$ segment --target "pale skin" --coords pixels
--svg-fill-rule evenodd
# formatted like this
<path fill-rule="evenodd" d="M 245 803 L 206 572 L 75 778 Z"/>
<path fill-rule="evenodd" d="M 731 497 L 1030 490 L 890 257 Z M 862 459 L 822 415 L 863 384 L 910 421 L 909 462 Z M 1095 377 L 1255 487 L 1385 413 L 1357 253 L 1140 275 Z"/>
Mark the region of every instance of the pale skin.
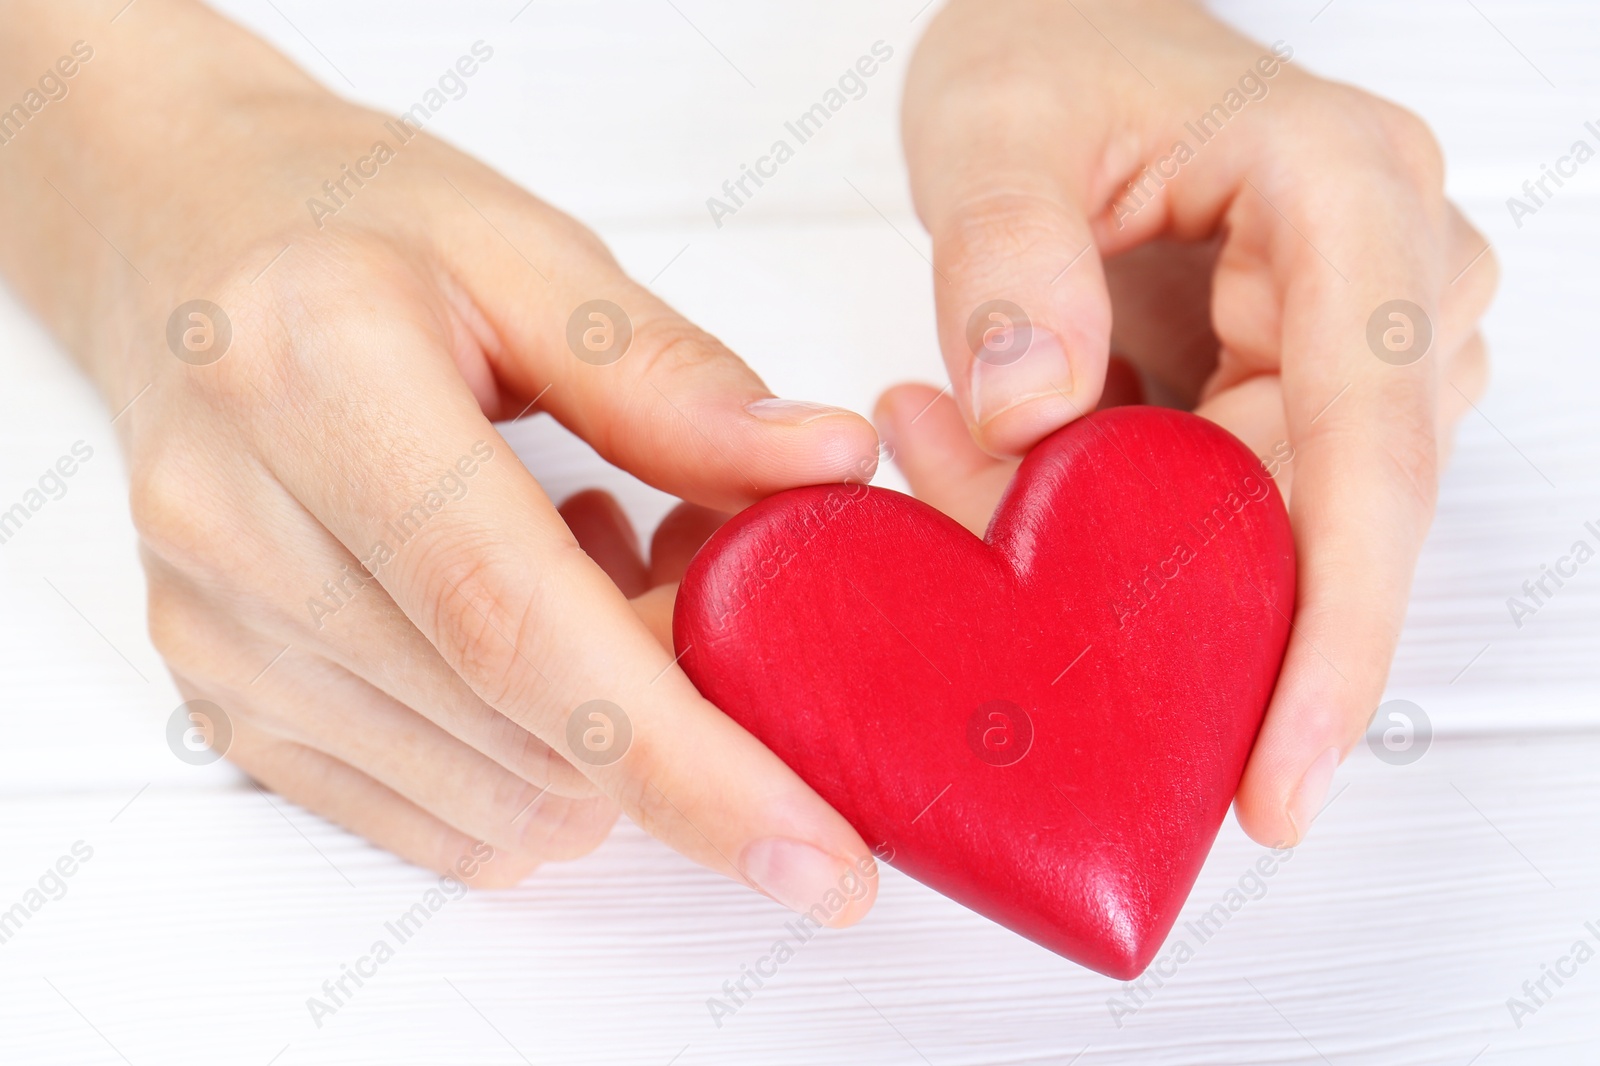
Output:
<path fill-rule="evenodd" d="M 101 387 L 127 453 L 155 642 L 186 697 L 215 700 L 235 726 L 228 757 L 263 784 L 423 866 L 457 874 L 478 840 L 495 849 L 469 880 L 499 886 L 597 846 L 621 811 L 694 860 L 804 910 L 870 860 L 867 843 L 785 765 L 698 694 L 667 651 L 673 582 L 720 516 L 787 487 L 871 476 L 878 452 L 874 426 L 850 411 L 777 399 L 735 355 L 628 277 L 586 228 L 426 134 L 319 229 L 303 204 L 325 178 L 369 151 L 386 118 L 336 99 L 259 41 L 190 0 L 142 0 L 106 27 L 123 4 L 10 0 L 0 38 L 0 71 L 47 71 L 76 39 L 96 45 L 70 89 L 0 151 L 0 270 Z M 1395 106 L 1286 64 L 1233 124 L 1119 228 L 1114 202 L 1122 187 L 1266 52 L 1184 2 L 956 0 L 936 15 L 908 73 L 903 133 L 916 208 L 933 238 L 939 334 L 951 387 L 900 386 L 882 397 L 875 418 L 917 494 L 980 531 L 1020 453 L 1097 404 L 1138 398 L 1138 377 L 1108 360 L 1113 349 L 1167 397 L 1223 424 L 1261 456 L 1291 446 L 1276 478 L 1290 500 L 1301 573 L 1295 636 L 1235 806 L 1246 831 L 1264 843 L 1298 843 L 1381 695 L 1450 432 L 1487 379 L 1478 321 L 1495 287 L 1494 255 L 1442 193 L 1442 161 L 1426 127 Z M 536 403 L 625 469 L 687 502 L 656 535 L 648 563 L 615 505 L 592 493 L 555 507 L 492 427 Z M 376 535 L 481 442 L 494 457 L 336 613 L 313 620 L 305 600 L 368 557 Z M 967 318 L 997 297 L 1024 307 L 1041 337 L 1019 362 L 975 374 Z M 1396 297 L 1421 305 L 1436 329 L 1429 354 L 1406 367 L 1377 360 L 1364 336 L 1372 309 Z M 235 338 L 225 358 L 201 367 L 175 358 L 165 340 L 168 315 L 198 295 L 226 309 Z M 572 309 L 597 298 L 625 307 L 635 330 L 626 358 L 603 367 L 576 359 L 566 340 Z M 568 745 L 568 717 L 595 698 L 623 707 L 634 732 L 625 756 L 597 765 Z M 872 906 L 871 891 L 832 916 L 848 926 Z"/>

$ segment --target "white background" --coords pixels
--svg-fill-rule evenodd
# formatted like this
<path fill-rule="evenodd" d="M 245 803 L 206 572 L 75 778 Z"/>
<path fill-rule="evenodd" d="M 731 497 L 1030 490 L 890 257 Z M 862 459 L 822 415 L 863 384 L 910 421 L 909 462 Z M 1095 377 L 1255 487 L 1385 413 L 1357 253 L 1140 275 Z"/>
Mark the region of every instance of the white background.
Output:
<path fill-rule="evenodd" d="M 433 880 L 218 767 L 190 768 L 166 749 L 164 725 L 179 699 L 143 630 L 143 588 L 109 414 L 25 311 L 0 294 L 0 499 L 10 503 L 78 439 L 96 456 L 0 553 L 0 910 L 80 839 L 95 849 L 67 892 L 0 949 L 0 1061 L 95 1063 L 785 1062 L 1028 1063 L 1591 1063 L 1600 1059 L 1600 959 L 1586 966 L 1519 1031 L 1504 1002 L 1600 919 L 1600 563 L 1517 630 L 1504 601 L 1600 518 L 1593 313 L 1600 274 L 1600 161 L 1517 229 L 1504 202 L 1600 118 L 1600 20 L 1584 2 L 1264 2 L 1223 4 L 1224 14 L 1262 40 L 1288 40 L 1298 63 L 1400 100 L 1431 121 L 1451 159 L 1450 191 L 1495 243 L 1506 280 L 1486 326 L 1496 362 L 1493 389 L 1466 421 L 1421 567 L 1391 690 L 1424 705 L 1439 734 L 1419 763 L 1392 768 L 1358 747 L 1312 837 L 1244 910 L 1120 1030 L 1105 1005 L 1118 986 L 1022 941 L 890 871 L 877 910 L 858 930 L 817 938 L 720 1030 L 704 1001 L 770 946 L 789 916 L 771 904 L 686 863 L 625 825 L 590 859 L 544 870 L 521 889 L 455 901 L 319 1031 L 304 1005 Z M 917 0 L 760 5 L 692 0 L 329 3 L 236 0 L 220 5 L 294 56 L 335 90 L 393 112 L 406 108 L 480 37 L 496 54 L 431 128 L 597 228 L 631 271 L 750 360 L 778 392 L 867 409 L 882 386 L 907 377 L 939 380 L 923 234 L 911 215 L 895 128 L 900 80 L 926 15 Z M 896 55 L 853 102 L 724 228 L 714 227 L 703 203 L 880 38 Z M 542 422 L 506 430 L 554 496 L 605 482 L 648 524 L 665 505 Z M 1229 822 L 1190 902 L 1207 909 L 1261 853 Z M 85 29 L 95 47 L 116 47 L 116 25 Z"/>

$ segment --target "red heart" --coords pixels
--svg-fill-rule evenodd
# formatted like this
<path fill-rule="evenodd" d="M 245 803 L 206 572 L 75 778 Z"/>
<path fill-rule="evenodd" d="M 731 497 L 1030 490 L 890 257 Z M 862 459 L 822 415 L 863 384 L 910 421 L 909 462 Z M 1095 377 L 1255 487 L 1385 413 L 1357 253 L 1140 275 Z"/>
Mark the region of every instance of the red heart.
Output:
<path fill-rule="evenodd" d="M 948 896 L 1082 965 L 1125 980 L 1143 971 L 1175 922 L 1238 786 L 1284 653 L 1294 599 L 1295 553 L 1286 513 L 1273 481 L 1239 440 L 1200 417 L 1158 408 L 1125 406 L 1082 418 L 1044 441 L 1024 460 L 981 542 L 946 516 L 901 493 L 859 485 L 818 486 L 780 493 L 738 514 L 711 539 L 692 562 L 678 594 L 673 631 L 682 664 L 701 692 L 784 759 L 898 868 Z"/>

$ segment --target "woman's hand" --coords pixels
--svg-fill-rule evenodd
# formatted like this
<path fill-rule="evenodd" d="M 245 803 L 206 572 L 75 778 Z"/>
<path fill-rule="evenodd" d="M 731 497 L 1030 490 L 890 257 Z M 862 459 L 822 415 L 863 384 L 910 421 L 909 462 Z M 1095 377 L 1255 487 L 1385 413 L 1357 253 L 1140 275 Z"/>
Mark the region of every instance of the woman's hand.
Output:
<path fill-rule="evenodd" d="M 865 420 L 841 410 L 777 400 L 738 358 L 629 278 L 585 228 L 438 140 L 331 97 L 256 40 L 186 0 L 142 0 L 107 29 L 105 13 L 38 0 L 9 8 L 0 67 L 44 70 L 65 41 L 100 41 L 64 103 L 40 115 L 0 157 L 0 266 L 101 382 L 126 444 L 155 640 L 185 695 L 213 700 L 232 721 L 230 757 L 255 779 L 422 865 L 456 873 L 480 840 L 494 849 L 473 880 L 512 884 L 542 861 L 580 855 L 603 839 L 619 809 L 678 850 L 799 910 L 811 906 L 870 853 L 854 830 L 770 752 L 700 697 L 607 573 L 588 555 L 490 421 L 549 411 L 614 463 L 695 504 L 731 511 L 783 487 L 871 475 L 877 438 Z M 476 77 L 493 77 L 492 53 L 472 49 Z M 834 918 L 847 925 L 870 907 L 871 894 Z"/>
<path fill-rule="evenodd" d="M 1267 47 L 1245 40 L 1185 0 L 952 0 L 929 28 L 909 71 L 902 124 L 916 207 L 933 237 L 940 339 L 958 410 L 915 418 L 933 394 L 897 389 L 880 404 L 879 422 L 919 491 L 972 524 L 985 520 L 1015 455 L 1100 402 L 1110 350 L 1127 355 L 1156 399 L 1193 408 L 1230 429 L 1266 460 L 1289 497 L 1299 553 L 1299 599 L 1286 663 L 1236 801 L 1241 824 L 1261 843 L 1298 842 L 1322 804 L 1337 763 L 1360 736 L 1380 698 L 1405 611 L 1414 564 L 1431 518 L 1440 464 L 1453 427 L 1486 383 L 1486 356 L 1477 325 L 1495 287 L 1496 265 L 1484 239 L 1442 195 L 1443 161 L 1428 128 L 1402 108 L 1300 70 L 1289 41 Z M 964 421 L 974 443 L 955 437 Z"/>

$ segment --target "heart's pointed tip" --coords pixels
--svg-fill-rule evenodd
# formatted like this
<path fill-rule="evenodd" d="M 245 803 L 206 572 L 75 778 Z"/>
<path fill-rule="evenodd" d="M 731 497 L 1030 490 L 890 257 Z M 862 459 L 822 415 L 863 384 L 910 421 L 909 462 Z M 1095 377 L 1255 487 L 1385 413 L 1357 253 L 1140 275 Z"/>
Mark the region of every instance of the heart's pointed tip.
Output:
<path fill-rule="evenodd" d="M 1152 923 L 1150 927 L 1136 929 L 1123 925 L 1105 930 L 1088 951 L 1080 947 L 1068 956 L 1086 967 L 1111 978 L 1122 981 L 1132 981 L 1141 975 L 1150 965 L 1165 939 L 1165 934 Z"/>
<path fill-rule="evenodd" d="M 1098 863 L 1078 868 L 1079 880 L 1066 894 L 1035 898 L 1036 908 L 1029 915 L 1007 914 L 1008 926 L 1070 961 L 1117 980 L 1133 981 L 1149 967 L 1173 930 L 1185 892 L 1163 902 L 1167 894 L 1116 864 Z"/>
<path fill-rule="evenodd" d="M 1102 945 L 1102 952 L 1094 962 L 1086 964 L 1091 968 L 1104 975 L 1120 981 L 1132 981 L 1138 978 L 1150 965 L 1164 938 L 1151 935 L 1143 938 L 1113 938 Z"/>

